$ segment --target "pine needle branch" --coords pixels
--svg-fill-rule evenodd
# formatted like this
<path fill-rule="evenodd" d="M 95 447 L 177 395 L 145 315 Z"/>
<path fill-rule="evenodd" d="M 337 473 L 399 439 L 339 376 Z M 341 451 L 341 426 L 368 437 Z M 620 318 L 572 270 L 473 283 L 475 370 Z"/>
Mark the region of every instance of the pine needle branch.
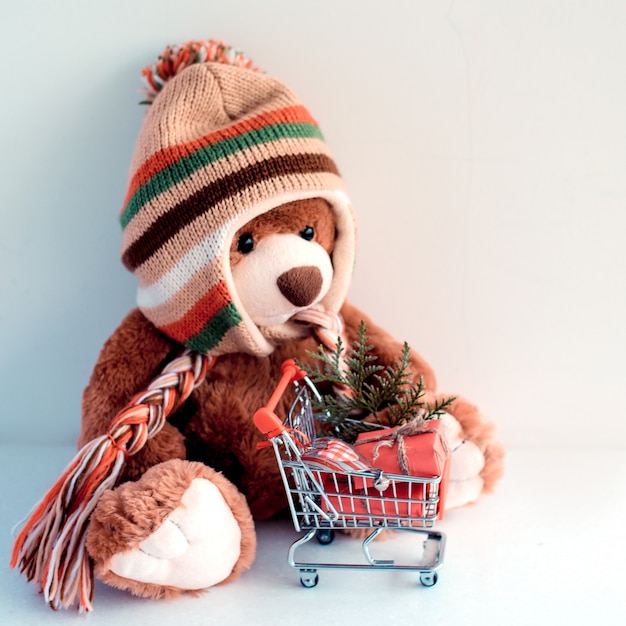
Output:
<path fill-rule="evenodd" d="M 315 407 L 316 412 L 323 413 L 329 426 L 334 434 L 349 441 L 354 440 L 359 433 L 378 427 L 391 427 L 400 425 L 415 419 L 426 420 L 438 417 L 456 398 L 450 398 L 435 401 L 434 407 L 424 401 L 425 391 L 422 376 L 415 384 L 412 379 L 409 345 L 405 342 L 398 360 L 387 366 L 380 365 L 367 336 L 366 324 L 362 321 L 359 327 L 356 341 L 350 350 L 345 350 L 343 342 L 339 339 L 335 351 L 329 354 L 321 345 L 317 352 L 307 351 L 307 355 L 314 360 L 314 365 L 298 362 L 299 367 L 304 370 L 314 383 L 328 383 L 334 387 L 335 393 L 323 395 Z"/>

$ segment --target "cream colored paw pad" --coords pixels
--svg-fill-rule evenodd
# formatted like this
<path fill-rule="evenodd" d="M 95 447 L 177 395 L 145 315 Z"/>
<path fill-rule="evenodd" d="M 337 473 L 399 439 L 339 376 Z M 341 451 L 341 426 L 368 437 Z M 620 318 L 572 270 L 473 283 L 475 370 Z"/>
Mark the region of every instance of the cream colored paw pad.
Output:
<path fill-rule="evenodd" d="M 211 587 L 229 576 L 240 555 L 241 537 L 240 527 L 217 487 L 208 480 L 198 478 L 193 480 L 190 486 L 183 496 L 180 504 L 167 518 L 160 527 L 133 550 L 114 555 L 111 562 L 111 571 L 119 576 L 136 581 L 190 590 Z"/>

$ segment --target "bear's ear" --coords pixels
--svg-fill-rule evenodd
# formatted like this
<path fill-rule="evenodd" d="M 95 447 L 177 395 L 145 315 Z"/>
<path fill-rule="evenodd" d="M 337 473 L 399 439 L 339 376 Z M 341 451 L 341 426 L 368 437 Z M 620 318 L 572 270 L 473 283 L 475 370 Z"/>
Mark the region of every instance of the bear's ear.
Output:
<path fill-rule="evenodd" d="M 231 267 L 235 266 L 244 256 L 253 250 L 256 243 L 264 238 L 277 233 L 283 234 L 287 233 L 298 234 L 308 240 L 314 241 L 324 248 L 330 256 L 333 249 L 336 236 L 336 228 L 334 215 L 330 204 L 322 198 L 310 198 L 286 203 L 258 216 L 240 228 L 235 234 L 231 243 L 230 252 L 230 263 Z"/>

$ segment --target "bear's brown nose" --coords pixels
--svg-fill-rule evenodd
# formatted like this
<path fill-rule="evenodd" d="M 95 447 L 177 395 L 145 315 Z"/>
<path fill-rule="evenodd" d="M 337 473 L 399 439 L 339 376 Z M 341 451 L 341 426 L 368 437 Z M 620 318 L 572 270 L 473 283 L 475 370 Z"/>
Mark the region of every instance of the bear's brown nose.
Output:
<path fill-rule="evenodd" d="M 317 266 L 303 266 L 291 269 L 285 272 L 278 277 L 277 282 L 278 288 L 288 301 L 294 305 L 299 307 L 303 307 L 312 304 L 320 292 L 323 284 L 323 278 L 321 272 Z"/>

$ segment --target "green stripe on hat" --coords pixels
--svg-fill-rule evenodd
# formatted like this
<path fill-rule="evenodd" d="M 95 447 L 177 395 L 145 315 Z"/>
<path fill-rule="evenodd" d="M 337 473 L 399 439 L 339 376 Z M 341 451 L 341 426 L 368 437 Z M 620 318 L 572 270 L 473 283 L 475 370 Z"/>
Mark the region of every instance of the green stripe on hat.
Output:
<path fill-rule="evenodd" d="M 197 171 L 222 158 L 254 146 L 282 139 L 295 138 L 314 138 L 323 139 L 321 131 L 316 125 L 308 123 L 278 123 L 243 133 L 235 137 L 225 139 L 202 148 L 183 158 L 157 173 L 138 189 L 129 201 L 120 217 L 121 227 L 125 228 L 132 219 L 147 202 Z"/>
<path fill-rule="evenodd" d="M 327 173 L 339 175 L 333 160 L 325 154 L 313 153 L 281 155 L 259 161 L 214 181 L 182 201 L 172 206 L 149 225 L 123 252 L 122 261 L 127 268 L 133 271 L 162 250 L 168 241 L 176 237 L 180 231 L 200 217 L 211 211 L 215 205 L 228 199 L 238 196 L 252 184 L 265 183 L 271 185 L 273 180 L 283 177 L 293 177 Z"/>
<path fill-rule="evenodd" d="M 201 331 L 188 340 L 183 342 L 188 347 L 200 353 L 207 353 L 219 344 L 230 329 L 241 323 L 242 318 L 232 302 L 231 302 L 218 311 L 205 325 Z"/>

